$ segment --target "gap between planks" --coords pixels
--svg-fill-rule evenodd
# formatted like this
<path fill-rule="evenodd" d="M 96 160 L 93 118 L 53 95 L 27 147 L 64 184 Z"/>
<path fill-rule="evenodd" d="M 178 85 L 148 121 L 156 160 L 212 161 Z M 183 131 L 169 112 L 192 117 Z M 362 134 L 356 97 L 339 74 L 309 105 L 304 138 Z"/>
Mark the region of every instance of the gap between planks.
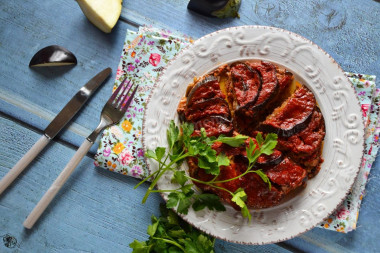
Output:
<path fill-rule="evenodd" d="M 44 131 L 37 128 L 29 124 L 24 122 L 21 120 L 17 119 L 10 115 L 0 111 L 0 117 L 4 118 L 13 122 L 16 124 L 17 124 L 34 132 L 43 135 L 44 133 Z M 53 141 L 74 150 L 77 150 L 79 147 L 67 141 L 63 140 L 59 138 L 53 138 Z M 92 159 L 94 159 L 93 158 L 95 154 L 91 152 L 89 152 L 85 155 L 88 157 Z"/>

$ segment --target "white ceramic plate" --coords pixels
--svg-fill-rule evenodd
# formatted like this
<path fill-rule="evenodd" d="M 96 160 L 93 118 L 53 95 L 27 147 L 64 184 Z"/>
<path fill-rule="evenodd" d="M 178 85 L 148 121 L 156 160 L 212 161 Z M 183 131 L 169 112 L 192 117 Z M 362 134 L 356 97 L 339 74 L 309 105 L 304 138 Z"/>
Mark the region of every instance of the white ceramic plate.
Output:
<path fill-rule="evenodd" d="M 153 150 L 158 146 L 167 146 L 166 131 L 170 120 L 174 119 L 178 123 L 177 107 L 180 100 L 184 95 L 188 84 L 192 82 L 194 77 L 199 77 L 225 63 L 247 59 L 267 60 L 283 66 L 293 73 L 299 81 L 313 91 L 325 119 L 326 131 L 323 153 L 324 162 L 318 175 L 307 182 L 307 187 L 291 199 L 276 207 L 251 211 L 253 219 L 250 224 L 236 211 L 227 205 L 227 212 L 215 212 L 207 210 L 195 212 L 191 209 L 184 219 L 197 228 L 215 237 L 236 243 L 251 244 L 259 244 L 274 243 L 292 238 L 316 226 L 331 214 L 347 195 L 358 173 L 364 149 L 364 126 L 360 106 L 353 87 L 338 64 L 325 52 L 310 41 L 296 34 L 278 28 L 255 26 L 242 26 L 221 30 L 202 37 L 180 52 L 166 67 L 155 86 L 149 98 L 146 108 L 143 126 L 143 138 L 144 148 Z M 170 189 L 175 187 L 170 182 L 170 175 L 163 176 L 157 186 L 161 189 Z M 154 172 L 158 165 L 148 160 L 149 169 Z M 163 194 L 166 200 L 168 195 Z"/>

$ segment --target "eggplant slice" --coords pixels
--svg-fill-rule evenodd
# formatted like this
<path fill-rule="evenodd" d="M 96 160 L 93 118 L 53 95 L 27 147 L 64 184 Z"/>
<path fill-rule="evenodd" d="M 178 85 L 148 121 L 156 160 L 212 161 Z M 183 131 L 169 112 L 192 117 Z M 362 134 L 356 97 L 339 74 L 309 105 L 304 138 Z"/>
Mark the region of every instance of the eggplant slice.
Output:
<path fill-rule="evenodd" d="M 248 108 L 253 105 L 256 101 L 261 90 L 262 84 L 262 79 L 260 73 L 244 63 L 238 63 L 231 66 L 231 73 L 233 89 L 235 102 L 236 104 L 235 109 L 238 110 L 242 108 Z"/>
<path fill-rule="evenodd" d="M 307 178 L 307 174 L 306 170 L 288 158 L 285 158 L 282 162 L 275 166 L 265 171 L 266 175 L 267 175 L 271 182 L 281 187 L 281 190 L 286 194 L 302 185 Z"/>
<path fill-rule="evenodd" d="M 190 106 L 190 108 L 186 108 L 185 115 L 187 121 L 196 121 L 202 118 L 213 115 L 218 115 L 226 118 L 230 120 L 231 116 L 229 108 L 227 101 L 221 98 L 217 97 L 218 98 L 213 98 L 202 101 L 203 102 L 196 103 Z"/>
<path fill-rule="evenodd" d="M 207 77 L 203 79 L 197 83 L 195 85 L 190 91 L 187 97 L 187 104 L 186 104 L 188 107 L 194 103 L 199 103 L 204 101 L 208 99 L 215 98 L 217 97 L 224 98 L 224 94 L 222 92 L 217 78 L 213 76 L 207 76 Z"/>
<path fill-rule="evenodd" d="M 302 86 L 295 91 L 280 107 L 276 108 L 272 114 L 268 116 L 264 122 L 260 126 L 260 130 L 264 132 L 270 132 L 277 133 L 281 137 L 289 137 L 296 134 L 306 128 L 312 117 L 313 112 L 316 105 L 315 97 L 311 91 L 306 88 L 307 87 Z"/>
<path fill-rule="evenodd" d="M 203 128 L 207 131 L 207 136 L 218 136 L 222 134 L 225 135 L 229 136 L 232 134 L 233 130 L 233 125 L 231 121 L 226 118 L 221 116 L 213 115 L 214 116 L 209 116 L 199 120 L 194 123 L 194 135 L 200 135 L 200 131 L 202 127 Z"/>
<path fill-rule="evenodd" d="M 75 65 L 77 64 L 77 60 L 74 54 L 65 48 L 57 45 L 51 45 L 40 50 L 33 56 L 29 64 L 29 67 L 35 67 L 54 66 Z"/>
<path fill-rule="evenodd" d="M 277 73 L 276 73 L 278 81 L 280 92 L 284 92 L 288 87 L 293 80 L 294 77 L 293 74 L 285 69 L 277 69 Z"/>
<path fill-rule="evenodd" d="M 262 86 L 256 102 L 249 108 L 244 107 L 237 111 L 236 116 L 236 126 L 244 133 L 248 133 L 255 129 L 258 124 L 268 116 L 269 112 L 273 110 L 273 106 L 277 100 L 279 93 L 279 84 L 277 78 L 277 72 L 276 68 L 272 63 L 266 62 L 261 62 L 252 64 L 252 68 L 256 69 L 260 74 L 262 78 Z"/>
<path fill-rule="evenodd" d="M 266 183 L 262 180 L 260 176 L 255 173 L 248 173 L 244 178 L 244 182 L 242 182 L 242 187 L 247 195 L 247 199 L 246 203 L 249 208 L 266 208 L 274 206 L 279 204 L 285 195 L 276 185 L 272 185 L 270 190 Z"/>
<path fill-rule="evenodd" d="M 281 151 L 277 150 L 273 150 L 275 151 L 270 155 L 266 155 L 264 154 L 259 157 L 256 162 L 257 167 L 262 168 L 260 167 L 265 167 L 272 166 L 276 165 L 280 163 L 284 160 L 284 157 Z"/>
<path fill-rule="evenodd" d="M 255 103 L 251 108 L 251 110 L 257 110 L 264 109 L 267 104 L 274 100 L 277 95 L 279 91 L 279 86 L 276 73 L 277 73 L 276 68 L 272 63 L 266 62 L 260 62 L 262 63 L 255 68 L 260 72 L 262 79 L 262 87 L 259 95 L 256 102 Z"/>
<path fill-rule="evenodd" d="M 278 138 L 278 148 L 286 152 L 290 152 L 293 155 L 297 155 L 308 156 L 313 154 L 319 150 L 322 144 L 325 134 L 325 126 L 323 117 L 318 107 L 314 110 L 310 121 L 306 128 L 300 132 L 294 135 L 287 138 L 282 137 Z"/>

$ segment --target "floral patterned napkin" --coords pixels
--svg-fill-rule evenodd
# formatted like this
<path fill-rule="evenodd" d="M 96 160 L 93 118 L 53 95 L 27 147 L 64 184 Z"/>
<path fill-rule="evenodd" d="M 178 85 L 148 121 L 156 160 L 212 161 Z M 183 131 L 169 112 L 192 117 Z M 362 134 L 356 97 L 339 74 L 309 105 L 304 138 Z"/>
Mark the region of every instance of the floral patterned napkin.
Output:
<path fill-rule="evenodd" d="M 145 178 L 149 173 L 144 161 L 144 153 L 141 141 L 143 113 L 147 98 L 150 93 L 154 83 L 159 74 L 170 59 L 185 46 L 191 42 L 190 38 L 173 33 L 167 30 L 160 30 L 147 27 L 141 27 L 138 32 L 128 31 L 126 37 L 116 76 L 114 91 L 125 77 L 139 86 L 134 101 L 119 124 L 112 126 L 104 131 L 100 141 L 97 153 L 95 156 L 95 165 L 113 171 L 123 174 L 139 178 Z"/>
<path fill-rule="evenodd" d="M 380 131 L 380 123 L 379 119 L 380 107 L 380 89 L 376 89 L 375 82 L 375 76 L 365 75 L 361 75 L 350 73 L 346 73 L 350 80 L 354 85 L 362 107 L 363 116 L 366 121 L 365 146 L 365 152 L 359 173 L 353 186 L 349 194 L 341 206 L 324 222 L 320 224 L 321 227 L 340 232 L 346 233 L 356 229 L 360 206 L 363 197 L 365 193 L 365 187 L 369 173 L 376 158 L 376 155 L 380 145 L 379 139 Z"/>
<path fill-rule="evenodd" d="M 114 91 L 125 76 L 139 86 L 136 98 L 120 123 L 105 130 L 100 140 L 99 147 L 95 159 L 95 165 L 118 173 L 142 179 L 149 175 L 144 159 L 144 153 L 142 145 L 142 127 L 143 113 L 146 101 L 155 81 L 159 74 L 170 59 L 185 46 L 192 42 L 191 38 L 171 31 L 145 27 L 141 27 L 138 32 L 128 31 L 117 72 L 114 87 Z M 380 89 L 376 89 L 374 76 L 346 73 L 356 89 L 362 108 L 364 117 L 367 121 L 366 144 L 366 152 L 359 175 L 346 201 L 336 211 L 333 215 L 320 225 L 320 227 L 335 230 L 341 232 L 348 232 L 355 229 L 361 202 L 363 196 L 368 175 L 376 156 L 379 145 L 379 132 L 380 127 L 378 123 L 380 95 Z"/>

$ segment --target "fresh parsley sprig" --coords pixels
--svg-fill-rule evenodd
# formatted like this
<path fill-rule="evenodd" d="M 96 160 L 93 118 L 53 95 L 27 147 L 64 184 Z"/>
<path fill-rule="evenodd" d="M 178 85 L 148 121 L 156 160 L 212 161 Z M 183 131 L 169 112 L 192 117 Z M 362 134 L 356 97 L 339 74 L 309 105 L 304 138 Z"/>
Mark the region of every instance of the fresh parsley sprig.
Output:
<path fill-rule="evenodd" d="M 166 206 L 160 206 L 161 213 L 161 217 L 158 218 L 153 215 L 151 219 L 152 224 L 148 226 L 147 232 L 149 236 L 148 241 L 139 241 L 135 240 L 128 245 L 133 249 L 133 253 L 166 252 L 189 252 L 210 253 L 214 253 L 214 247 L 215 239 L 196 229 L 182 220 L 171 210 L 164 207 Z"/>
<path fill-rule="evenodd" d="M 150 178 L 154 178 L 145 195 L 142 201 L 144 204 L 150 193 L 156 192 L 169 192 L 167 204 L 167 208 L 177 208 L 178 213 L 187 214 L 190 206 L 196 211 L 207 208 L 211 210 L 224 211 L 225 208 L 217 195 L 206 193 L 195 194 L 193 188 L 193 182 L 204 184 L 216 189 L 228 192 L 231 196 L 231 200 L 238 205 L 241 209 L 243 216 L 251 220 L 251 216 L 246 204 L 247 196 L 243 189 L 232 192 L 220 185 L 227 182 L 239 179 L 249 173 L 257 173 L 262 179 L 271 189 L 271 184 L 269 179 L 263 171 L 254 167 L 258 157 L 264 154 L 271 155 L 277 143 L 277 134 L 268 134 L 264 140 L 261 134 L 256 135 L 256 144 L 251 138 L 248 147 L 246 147 L 248 162 L 247 170 L 243 173 L 233 178 L 222 180 L 217 180 L 221 166 L 226 166 L 230 165 L 230 159 L 223 153 L 219 153 L 211 147 L 216 142 L 220 142 L 233 147 L 238 147 L 244 144 L 249 137 L 243 135 L 239 135 L 231 137 L 222 136 L 216 137 L 208 137 L 206 131 L 202 128 L 200 132 L 200 136 L 193 136 L 194 128 L 192 124 L 187 123 L 181 124 L 181 130 L 172 120 L 167 131 L 168 150 L 164 147 L 157 147 L 155 151 L 149 150 L 146 152 L 146 156 L 158 162 L 158 170 L 153 173 L 134 187 L 136 188 Z M 187 157 L 196 157 L 198 161 L 198 167 L 204 170 L 207 174 L 214 175 L 213 179 L 209 181 L 203 181 L 192 177 L 188 175 L 183 171 L 179 170 L 180 165 Z M 158 181 L 168 170 L 173 172 L 172 182 L 179 184 L 179 188 L 170 190 L 153 190 Z"/>

